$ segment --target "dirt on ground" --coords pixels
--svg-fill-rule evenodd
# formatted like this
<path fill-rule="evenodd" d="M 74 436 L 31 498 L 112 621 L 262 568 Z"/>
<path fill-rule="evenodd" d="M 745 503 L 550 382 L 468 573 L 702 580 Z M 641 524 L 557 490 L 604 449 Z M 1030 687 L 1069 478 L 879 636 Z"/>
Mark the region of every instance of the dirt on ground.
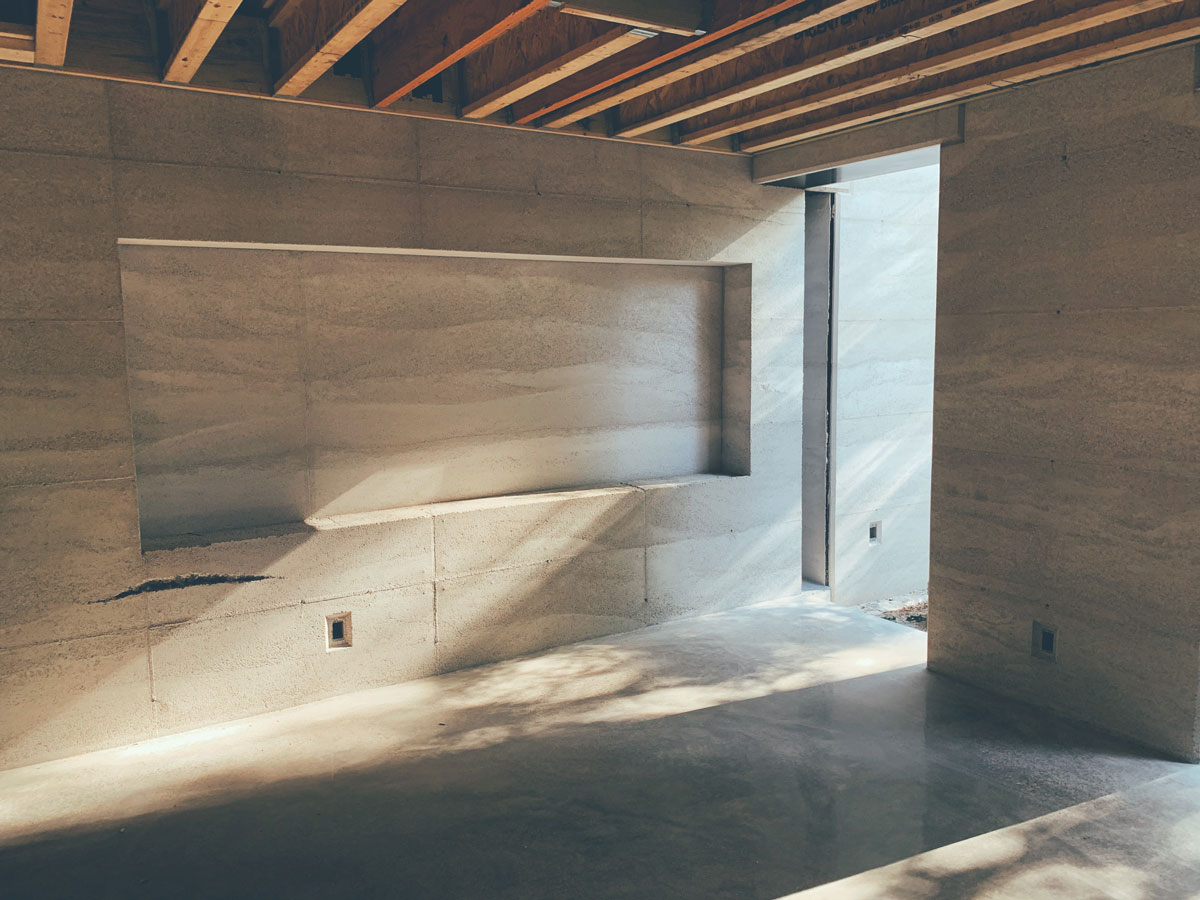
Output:
<path fill-rule="evenodd" d="M 927 591 L 918 591 L 864 604 L 860 608 L 864 611 L 881 618 L 914 628 L 927 633 L 928 597 Z"/>

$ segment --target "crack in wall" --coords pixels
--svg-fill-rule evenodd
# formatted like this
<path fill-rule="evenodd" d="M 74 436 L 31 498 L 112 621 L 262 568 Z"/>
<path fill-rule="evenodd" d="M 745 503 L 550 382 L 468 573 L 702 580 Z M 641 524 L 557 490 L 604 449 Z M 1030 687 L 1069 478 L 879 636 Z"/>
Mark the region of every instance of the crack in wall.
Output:
<path fill-rule="evenodd" d="M 246 583 L 276 578 L 278 576 L 256 575 L 239 575 L 197 574 L 193 573 L 170 578 L 152 579 L 119 593 L 103 599 L 88 601 L 89 604 L 106 603 L 145 593 L 173 590 L 202 585 Z"/>

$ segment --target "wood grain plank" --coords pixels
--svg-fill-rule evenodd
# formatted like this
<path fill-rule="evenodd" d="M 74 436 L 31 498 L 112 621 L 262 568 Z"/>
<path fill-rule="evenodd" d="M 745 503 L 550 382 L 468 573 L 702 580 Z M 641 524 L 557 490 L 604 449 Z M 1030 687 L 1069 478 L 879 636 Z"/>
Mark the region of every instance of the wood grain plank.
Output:
<path fill-rule="evenodd" d="M 0 23 L 0 60 L 25 63 L 35 63 L 35 27 L 11 23 Z"/>
<path fill-rule="evenodd" d="M 560 11 L 570 15 L 594 19 L 688 37 L 701 33 L 704 15 L 701 0 L 569 0 Z"/>
<path fill-rule="evenodd" d="M 189 83 L 240 5 L 241 0 L 173 0 L 167 14 L 171 48 L 163 77 L 164 81 L 176 83 Z"/>
<path fill-rule="evenodd" d="M 68 36 L 73 8 L 73 0 L 38 0 L 36 18 L 35 47 L 35 61 L 40 65 L 62 66 L 65 61 Z"/>
<path fill-rule="evenodd" d="M 543 123 L 550 127 L 561 128 L 624 102 L 653 92 L 778 42 L 872 5 L 872 0 L 817 0 L 794 8 L 750 27 L 742 29 L 664 65 L 660 65 L 569 105 L 548 116 Z"/>
<path fill-rule="evenodd" d="M 1022 51 L 1006 54 L 964 70 L 955 70 L 861 100 L 840 105 L 824 117 L 802 116 L 786 127 L 754 129 L 744 134 L 741 149 L 754 153 L 977 96 L 992 91 L 1200 36 L 1200 0 L 1187 0 L 1155 12 L 1078 33 Z"/>
<path fill-rule="evenodd" d="M 514 121 L 519 124 L 529 124 L 554 111 L 704 46 L 714 43 L 743 28 L 747 28 L 798 5 L 807 0 L 715 0 L 708 31 L 705 35 L 690 39 L 668 34 L 662 34 L 587 70 L 572 76 L 514 105 L 513 112 Z"/>
<path fill-rule="evenodd" d="M 407 0 L 302 0 L 302 2 L 282 7 L 275 20 L 279 39 L 281 76 L 274 86 L 275 93 L 281 96 L 298 96 L 404 4 Z"/>
<path fill-rule="evenodd" d="M 1036 9 L 1021 8 L 936 37 L 833 72 L 825 84 L 810 79 L 762 95 L 708 115 L 685 121 L 681 130 L 681 143 L 697 145 L 814 111 L 982 61 L 1156 9 L 1184 2 L 1180 0 L 1114 0 L 1098 4 L 1091 0 L 1076 0 L 1068 4 L 1050 2 L 1036 5 Z"/>
<path fill-rule="evenodd" d="M 417 0 L 405 4 L 376 30 L 373 40 L 372 80 L 376 106 L 387 106 L 400 99 L 424 82 L 491 42 L 548 6 L 551 0 L 461 0 L 451 3 Z"/>
<path fill-rule="evenodd" d="M 550 60 L 464 107 L 463 116 L 469 118 L 482 118 L 497 112 L 519 100 L 654 36 L 649 32 L 618 25 L 609 28 L 588 42 L 578 45 L 557 58 Z"/>
<path fill-rule="evenodd" d="M 618 136 L 633 137 L 781 88 L 912 43 L 1030 3 L 1025 0 L 923 0 L 916 3 L 882 9 L 877 7 L 840 21 L 821 31 L 801 37 L 785 48 L 786 53 L 761 52 L 742 60 L 740 66 L 728 66 L 706 79 L 694 79 L 679 87 L 682 102 L 671 102 L 670 108 L 627 124 L 622 110 L 622 125 L 617 131 Z"/>

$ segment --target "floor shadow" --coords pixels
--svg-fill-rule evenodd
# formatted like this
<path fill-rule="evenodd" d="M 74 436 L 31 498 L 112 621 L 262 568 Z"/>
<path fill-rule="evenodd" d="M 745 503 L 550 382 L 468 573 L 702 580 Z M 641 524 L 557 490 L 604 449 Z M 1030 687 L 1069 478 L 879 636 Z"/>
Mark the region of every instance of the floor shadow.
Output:
<path fill-rule="evenodd" d="M 324 774 L 257 784 L 213 777 L 201 802 L 82 829 L 37 835 L 0 851 L 0 883 L 7 898 L 309 897 L 402 898 L 777 898 L 1141 784 L 1188 767 L 1143 757 L 1118 741 L 943 679 L 916 666 L 644 720 L 559 724 L 473 749 L 398 751 L 395 758 L 344 767 L 331 757 Z"/>

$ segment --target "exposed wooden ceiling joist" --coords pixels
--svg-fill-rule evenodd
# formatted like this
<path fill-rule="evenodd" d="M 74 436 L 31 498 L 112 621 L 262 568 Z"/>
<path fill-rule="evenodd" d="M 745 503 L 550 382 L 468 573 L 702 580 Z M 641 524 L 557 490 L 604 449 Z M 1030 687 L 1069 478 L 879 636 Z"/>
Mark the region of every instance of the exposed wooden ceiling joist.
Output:
<path fill-rule="evenodd" d="M 41 65 L 62 66 L 65 61 L 68 37 L 73 7 L 73 0 L 38 0 L 36 14 L 35 47 L 35 62 Z"/>
<path fill-rule="evenodd" d="M 373 37 L 374 49 L 372 66 L 373 92 L 377 106 L 389 106 L 423 83 L 547 7 L 551 0 L 459 0 L 449 3 L 424 1 L 403 6 L 377 29 Z"/>
<path fill-rule="evenodd" d="M 564 0 L 594 9 L 601 18 L 567 15 L 550 0 L 267 0 L 239 7 L 240 0 L 88 0 L 72 12 L 70 0 L 19 0 L 12 25 L 0 25 L 0 65 L 65 64 L 70 31 L 70 71 L 136 81 L 203 82 L 203 89 L 245 94 L 297 95 L 320 80 L 303 98 L 341 106 L 396 105 L 392 111 L 425 116 L 486 118 L 501 125 L 543 123 L 559 128 L 601 112 L 617 137 L 757 152 L 958 101 L 1018 83 L 1168 44 L 1200 39 L 1200 0 L 645 0 Z M 637 33 L 611 19 L 700 16 L 709 33 L 699 36 Z M 455 77 L 409 97 L 415 88 L 452 66 Z M 362 67 L 332 65 L 361 43 Z M 145 15 L 157 7 L 162 37 Z"/>
<path fill-rule="evenodd" d="M 172 0 L 167 12 L 168 31 L 171 47 L 163 77 L 164 82 L 185 83 L 190 82 L 240 5 L 241 0 Z"/>
<path fill-rule="evenodd" d="M 33 26 L 9 23 L 0 23 L 0 60 L 27 63 L 35 63 L 35 30 Z"/>
<path fill-rule="evenodd" d="M 478 61 L 470 63 L 470 68 L 484 71 L 497 86 L 463 106 L 462 114 L 468 118 L 483 118 L 504 109 L 517 101 L 647 40 L 655 37 L 654 33 L 621 25 L 586 21 L 549 12 L 532 18 L 483 50 Z M 514 62 L 520 64 L 522 74 L 504 72 L 514 66 Z"/>
<path fill-rule="evenodd" d="M 1054 1 L 1035 4 L 1033 9 L 1021 8 L 974 24 L 924 43 L 908 45 L 860 64 L 837 69 L 820 84 L 809 79 L 701 117 L 684 121 L 680 134 L 681 143 L 698 145 L 751 129 L 760 127 L 936 75 L 1142 13 L 1183 2 L 1179 0 L 1114 0 L 1098 3 L 1093 0 Z"/>
<path fill-rule="evenodd" d="M 272 24 L 278 31 L 281 76 L 274 86 L 275 94 L 296 97 L 404 4 L 405 0 L 293 0 L 280 6 L 272 18 Z"/>
<path fill-rule="evenodd" d="M 1030 4 L 1031 0 L 921 0 L 845 19 L 818 33 L 801 36 L 787 46 L 782 55 L 767 48 L 728 65 L 704 78 L 693 79 L 677 89 L 687 99 L 665 110 L 631 123 L 622 122 L 617 135 L 632 137 L 802 81 L 842 66 L 848 65 L 1012 9 Z M 755 73 L 747 79 L 746 72 Z"/>
<path fill-rule="evenodd" d="M 786 127 L 755 129 L 744 134 L 742 147 L 755 153 L 905 114 L 970 98 L 984 93 L 1200 36 L 1200 0 L 1188 0 L 1168 8 L 1073 35 L 1013 53 L 1008 53 L 964 70 L 957 70 L 914 82 L 877 96 L 840 105 L 822 117 L 802 116 Z"/>
<path fill-rule="evenodd" d="M 702 0 L 564 0 L 561 11 L 572 15 L 591 18 L 688 37 L 702 33 L 705 25 Z"/>
<path fill-rule="evenodd" d="M 743 28 L 747 28 L 798 5 L 805 0 L 716 0 L 707 34 L 689 40 L 676 35 L 664 34 L 624 52 L 601 64 L 568 78 L 548 89 L 514 105 L 513 118 L 518 125 L 531 123 L 557 110 L 700 48 L 714 43 Z"/>
<path fill-rule="evenodd" d="M 576 73 L 512 105 L 513 121 L 519 124 L 530 124 L 555 110 L 646 70 L 671 58 L 672 53 L 681 52 L 689 42 L 685 39 L 674 35 L 659 35 L 613 56 L 581 72 Z"/>
<path fill-rule="evenodd" d="M 561 128 L 619 104 L 661 89 L 795 35 L 871 5 L 875 0 L 817 0 L 817 2 L 804 4 L 756 25 L 738 31 L 700 50 L 693 52 L 666 65 L 661 65 L 566 107 L 547 117 L 543 124 L 550 127 Z"/>
<path fill-rule="evenodd" d="M 279 2 L 264 3 L 264 8 L 268 9 L 268 26 L 275 28 L 281 28 L 289 17 L 303 7 L 309 4 L 312 0 L 279 0 Z"/>

